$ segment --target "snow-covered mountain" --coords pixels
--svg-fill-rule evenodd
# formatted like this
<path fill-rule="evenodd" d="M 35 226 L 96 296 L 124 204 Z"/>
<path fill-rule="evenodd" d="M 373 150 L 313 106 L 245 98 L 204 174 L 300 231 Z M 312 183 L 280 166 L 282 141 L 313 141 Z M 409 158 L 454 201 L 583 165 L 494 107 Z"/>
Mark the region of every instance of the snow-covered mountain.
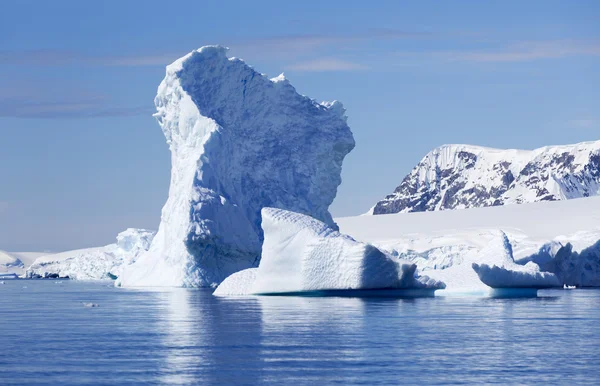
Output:
<path fill-rule="evenodd" d="M 516 150 L 502 150 L 466 145 L 447 145 L 439 147 L 428 153 L 392 193 L 376 204 L 369 213 L 374 214 L 382 214 L 480 207 L 571 199 L 592 196 L 600 194 L 600 141 L 562 146 L 543 147 L 532 151 Z"/>
<path fill-rule="evenodd" d="M 227 57 L 225 47 L 206 46 L 192 52 L 168 66 L 155 100 L 157 111 L 156 116 L 171 150 L 172 167 L 169 197 L 164 207 L 158 232 L 148 252 L 142 255 L 135 264 L 125 270 L 118 283 L 124 286 L 206 286 L 217 284 L 233 272 L 256 266 L 260 258 L 263 237 L 260 212 L 263 207 L 274 207 L 306 214 L 337 228 L 328 210 L 340 185 L 342 161 L 355 145 L 352 134 L 346 122 L 345 111 L 340 102 L 318 102 L 297 93 L 293 86 L 281 75 L 271 80 L 239 59 Z"/>

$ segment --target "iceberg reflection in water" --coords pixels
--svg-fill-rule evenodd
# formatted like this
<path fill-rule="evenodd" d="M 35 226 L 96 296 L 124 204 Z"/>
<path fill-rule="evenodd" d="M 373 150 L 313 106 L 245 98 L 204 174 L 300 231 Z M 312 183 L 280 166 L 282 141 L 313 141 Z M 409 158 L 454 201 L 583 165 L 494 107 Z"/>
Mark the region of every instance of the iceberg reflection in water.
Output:
<path fill-rule="evenodd" d="M 493 298 L 536 298 L 538 295 L 538 290 L 540 289 L 534 288 L 495 288 L 490 290 L 489 296 Z"/>

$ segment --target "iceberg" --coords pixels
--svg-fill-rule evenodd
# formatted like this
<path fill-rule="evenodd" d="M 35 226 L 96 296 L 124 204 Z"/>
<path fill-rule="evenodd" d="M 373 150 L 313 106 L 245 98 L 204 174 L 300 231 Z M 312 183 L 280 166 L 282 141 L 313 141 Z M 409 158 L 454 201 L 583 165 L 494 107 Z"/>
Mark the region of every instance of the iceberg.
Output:
<path fill-rule="evenodd" d="M 536 263 L 530 262 L 524 265 L 517 264 L 514 260 L 512 246 L 506 234 L 500 231 L 500 235 L 491 241 L 487 247 L 482 251 L 477 260 L 480 263 L 472 263 L 471 267 L 477 274 L 480 280 L 486 285 L 494 289 L 517 288 L 527 288 L 540 289 L 545 288 L 560 287 L 561 285 L 557 277 L 553 273 L 540 271 L 540 267 Z"/>
<path fill-rule="evenodd" d="M 117 242 L 103 247 L 90 248 L 45 255 L 36 259 L 26 271 L 26 277 L 67 277 L 77 280 L 100 280 L 113 279 L 120 276 L 125 267 L 134 263 L 139 256 L 149 248 L 155 233 L 149 230 L 129 228 L 117 235 Z"/>
<path fill-rule="evenodd" d="M 169 65 L 155 99 L 156 117 L 171 151 L 172 169 L 168 201 L 163 208 L 158 232 L 148 251 L 122 273 L 118 286 L 215 286 L 234 272 L 257 266 L 260 260 L 263 235 L 261 227 L 261 208 L 268 207 L 287 209 L 314 217 L 332 228 L 338 229 L 327 209 L 335 197 L 340 182 L 342 162 L 355 145 L 342 104 L 336 101 L 319 103 L 298 93 L 283 75 L 270 79 L 256 71 L 239 59 L 226 57 L 227 49 L 219 46 L 206 46 L 192 52 Z"/>
<path fill-rule="evenodd" d="M 559 281 L 555 274 L 547 272 L 541 272 L 535 263 L 529 263 L 524 266 L 518 266 L 510 268 L 473 263 L 472 267 L 475 271 L 482 282 L 494 289 L 509 288 L 531 288 L 540 289 L 557 287 L 561 286 Z"/>
<path fill-rule="evenodd" d="M 262 211 L 262 228 L 264 232 L 264 241 L 261 261 L 258 268 L 251 268 L 233 274 L 223 281 L 213 293 L 217 296 L 225 296 L 263 294 L 274 294 L 341 295 L 348 293 L 360 296 L 368 295 L 401 296 L 401 290 L 424 290 L 432 294 L 434 290 L 443 288 L 444 284 L 426 277 L 415 276 L 416 264 L 389 256 L 370 244 L 358 242 L 349 236 L 342 234 L 325 223 L 305 215 L 285 210 L 265 207 Z"/>

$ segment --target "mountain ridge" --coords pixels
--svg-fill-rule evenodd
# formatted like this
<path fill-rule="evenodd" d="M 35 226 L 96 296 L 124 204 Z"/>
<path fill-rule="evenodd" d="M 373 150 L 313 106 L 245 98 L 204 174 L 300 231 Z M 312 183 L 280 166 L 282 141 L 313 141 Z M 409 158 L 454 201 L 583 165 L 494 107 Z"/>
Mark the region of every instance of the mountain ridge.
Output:
<path fill-rule="evenodd" d="M 430 151 L 404 179 L 394 192 L 378 202 L 368 214 L 380 214 L 443 210 L 560 200 L 600 195 L 600 141 L 589 141 L 570 145 L 547 146 L 532 150 L 505 149 L 497 149 L 473 145 L 457 144 L 442 145 Z"/>

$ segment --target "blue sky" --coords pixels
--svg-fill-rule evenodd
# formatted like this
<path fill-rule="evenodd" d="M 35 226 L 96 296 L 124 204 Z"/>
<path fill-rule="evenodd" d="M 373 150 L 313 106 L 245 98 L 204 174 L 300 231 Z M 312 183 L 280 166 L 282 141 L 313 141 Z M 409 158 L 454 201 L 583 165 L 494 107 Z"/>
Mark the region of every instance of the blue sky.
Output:
<path fill-rule="evenodd" d="M 260 71 L 274 77 L 283 71 L 299 92 L 319 100 L 342 100 L 358 145 L 344 163 L 343 183 L 331 210 L 335 216 L 360 214 L 397 186 L 402 178 L 431 148 L 446 143 L 468 143 L 496 147 L 527 148 L 600 139 L 600 1 L 450 1 L 446 2 L 362 1 L 220 1 L 3 1 L 0 21 L 0 250 L 61 250 L 113 243 L 116 233 L 128 227 L 156 228 L 168 192 L 170 156 L 160 129 L 152 117 L 155 90 L 163 77 L 165 65 L 195 48 L 209 44 L 229 45 L 231 55 L 240 57 Z"/>

